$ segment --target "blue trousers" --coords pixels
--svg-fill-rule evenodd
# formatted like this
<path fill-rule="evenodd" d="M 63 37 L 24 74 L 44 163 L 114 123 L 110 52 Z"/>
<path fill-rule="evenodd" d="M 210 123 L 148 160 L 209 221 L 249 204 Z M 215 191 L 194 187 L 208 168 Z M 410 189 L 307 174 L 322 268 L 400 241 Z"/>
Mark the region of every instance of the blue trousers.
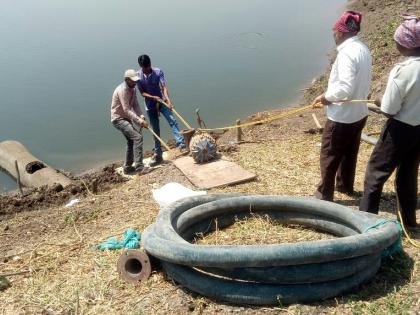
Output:
<path fill-rule="evenodd" d="M 177 145 L 179 147 L 185 147 L 185 142 L 183 137 L 181 133 L 177 122 L 174 116 L 172 111 L 164 105 L 159 106 L 159 111 L 156 109 L 148 109 L 147 111 L 150 123 L 154 132 L 159 136 L 160 136 L 159 116 L 159 112 L 164 116 L 170 126 Z M 162 151 L 161 144 L 157 138 L 154 138 L 154 151 L 157 156 L 162 156 Z"/>

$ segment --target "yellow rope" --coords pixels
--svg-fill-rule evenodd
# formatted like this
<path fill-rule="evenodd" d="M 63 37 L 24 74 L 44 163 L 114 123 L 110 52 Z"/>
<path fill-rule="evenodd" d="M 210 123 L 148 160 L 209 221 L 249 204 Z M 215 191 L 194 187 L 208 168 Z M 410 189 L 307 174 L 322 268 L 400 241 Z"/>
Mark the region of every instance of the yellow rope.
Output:
<path fill-rule="evenodd" d="M 420 243 L 417 242 L 410 238 L 410 237 L 404 226 L 404 225 L 400 210 L 398 210 L 398 216 L 400 220 L 404 234 L 406 237 L 409 243 L 413 245 L 414 247 L 419 248 L 420 248 Z"/>
<path fill-rule="evenodd" d="M 313 103 L 308 105 L 279 114 L 268 118 L 239 125 L 233 125 L 224 127 L 214 128 L 199 128 L 196 130 L 203 131 L 227 130 L 230 129 L 243 128 L 259 124 L 268 123 L 280 119 L 289 117 L 301 112 L 314 108 L 315 103 Z M 419 244 L 410 238 L 410 237 L 404 226 L 399 203 L 398 196 L 397 197 L 397 210 L 398 216 L 400 220 L 404 234 L 409 242 L 416 248 L 420 248 Z M 374 103 L 374 100 L 344 100 L 336 103 L 345 103 L 349 104 L 364 103 Z M 173 107 L 172 109 L 173 111 L 184 124 L 188 129 L 193 129 Z M 151 128 L 147 128 L 162 144 L 169 151 L 170 149 L 162 139 L 155 134 Z M 168 104 L 162 101 L 162 103 L 169 108 Z"/>
<path fill-rule="evenodd" d="M 401 224 L 404 234 L 406 237 L 409 243 L 413 245 L 414 247 L 419 248 L 420 248 L 420 244 L 412 239 L 410 237 L 408 233 L 405 228 L 403 220 L 401 213 L 401 209 L 398 194 L 396 189 L 396 185 L 395 187 L 397 203 L 397 214 L 401 223 Z"/>
<path fill-rule="evenodd" d="M 264 119 L 238 125 L 233 125 L 224 127 L 212 128 L 199 128 L 196 130 L 203 131 L 207 131 L 226 130 L 239 128 L 243 128 L 255 125 L 272 122 L 272 121 L 288 117 L 296 114 L 310 109 L 314 107 L 315 103 L 311 103 L 313 104 L 308 105 L 295 109 Z M 349 104 L 358 103 L 374 103 L 374 101 L 372 100 L 343 100 L 345 101 L 335 102 L 336 103 L 351 103 Z"/>
<path fill-rule="evenodd" d="M 310 109 L 314 107 L 315 103 L 310 104 L 278 115 L 273 116 L 269 118 L 242 124 L 216 128 L 209 128 L 201 129 L 203 128 L 196 129 L 202 131 L 206 131 L 225 130 L 239 128 L 243 128 L 259 124 L 268 123 L 272 121 L 288 117 L 296 114 Z M 410 238 L 410 237 L 404 226 L 399 203 L 398 196 L 397 197 L 397 210 L 398 216 L 400 220 L 404 234 L 409 242 L 416 248 L 420 248 L 419 244 Z M 346 103 L 350 104 L 361 103 L 374 103 L 374 100 L 344 100 L 336 103 Z M 170 149 L 162 139 L 154 133 L 152 129 L 148 127 L 147 129 L 160 141 L 165 148 L 169 151 Z M 192 129 L 191 127 L 174 108 L 172 108 L 174 112 L 187 128 Z M 169 105 L 162 101 L 162 103 L 169 108 Z"/>
<path fill-rule="evenodd" d="M 198 130 L 203 131 L 227 130 L 232 129 L 239 128 L 243 128 L 259 124 L 268 123 L 272 121 L 291 116 L 297 113 L 305 111 L 312 108 L 314 106 L 311 104 L 300 108 L 286 112 L 279 115 L 272 116 L 272 117 L 260 120 L 242 124 L 216 128 L 209 128 L 203 129 L 199 128 Z"/>

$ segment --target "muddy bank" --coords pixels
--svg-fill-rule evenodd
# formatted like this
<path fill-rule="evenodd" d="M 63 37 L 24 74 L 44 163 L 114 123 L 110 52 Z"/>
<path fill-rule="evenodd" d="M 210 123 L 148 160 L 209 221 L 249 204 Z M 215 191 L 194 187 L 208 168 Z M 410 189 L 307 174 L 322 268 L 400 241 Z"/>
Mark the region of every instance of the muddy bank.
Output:
<path fill-rule="evenodd" d="M 44 186 L 33 189 L 25 189 L 23 195 L 16 192 L 0 196 L 0 216 L 9 215 L 17 212 L 28 211 L 60 205 L 65 203 L 74 198 L 78 198 L 83 197 L 90 193 L 100 193 L 110 188 L 127 180 L 114 171 L 122 163 L 114 163 L 101 168 L 101 169 L 86 173 L 79 176 L 71 176 L 75 183 L 63 188 L 59 183 L 50 187 Z"/>
<path fill-rule="evenodd" d="M 395 46 L 393 38 L 394 33 L 397 27 L 402 21 L 401 14 L 408 13 L 415 15 L 420 15 L 420 6 L 416 0 L 391 0 L 387 1 L 377 0 L 356 0 L 349 1 L 348 8 L 351 10 L 356 10 L 362 12 L 363 16 L 361 31 L 359 36 L 367 45 L 370 49 L 372 54 L 372 77 L 371 98 L 378 98 L 383 95 L 386 85 L 388 77 L 390 71 L 397 62 L 402 59 Z M 331 51 L 331 64 L 327 71 L 314 80 L 313 84 L 305 91 L 304 98 L 305 101 L 311 101 L 325 90 L 327 85 L 331 66 L 336 56 L 336 51 Z"/>
<path fill-rule="evenodd" d="M 5 216 L 24 211 L 30 211 L 58 206 L 62 205 L 68 202 L 72 199 L 85 197 L 90 194 L 99 194 L 117 186 L 129 180 L 116 172 L 117 168 L 122 166 L 123 162 L 119 161 L 92 169 L 87 170 L 79 174 L 75 175 L 70 172 L 64 172 L 66 176 L 74 180 L 74 184 L 64 187 L 60 184 L 56 184 L 51 186 L 44 186 L 37 188 L 23 188 L 23 195 L 16 190 L 0 195 L 0 217 Z M 176 144 L 174 138 L 167 141 L 168 146 L 172 149 L 176 148 Z M 153 155 L 153 151 L 145 151 L 144 158 L 148 158 Z M 218 139 L 222 133 L 213 133 L 214 139 Z"/>
<path fill-rule="evenodd" d="M 389 71 L 400 58 L 392 39 L 396 26 L 401 22 L 400 13 L 407 12 L 414 14 L 420 14 L 416 1 L 410 0 L 384 2 L 380 0 L 362 0 L 349 2 L 349 8 L 363 12 L 362 30 L 360 36 L 371 50 L 373 58 L 373 80 L 371 98 L 376 98 L 381 96 L 384 90 Z M 57 185 L 53 187 L 42 187 L 37 189 L 25 190 L 24 196 L 12 193 L 5 195 L 0 195 L 0 216 L 17 212 L 27 211 L 61 205 L 74 198 L 85 196 L 89 193 L 88 189 L 103 192 L 127 180 L 115 173 L 115 168 L 122 164 L 118 163 L 106 166 L 99 169 L 86 172 L 80 176 L 73 176 L 77 183 L 64 189 Z M 325 113 L 319 111 L 308 111 L 302 114 L 279 121 L 244 129 L 243 139 L 247 142 L 256 142 L 269 140 L 280 141 L 292 137 L 303 132 L 315 132 L 315 124 L 311 117 L 314 112 L 322 123 Z M 315 80 L 311 86 L 306 89 L 299 104 L 307 104 L 326 89 L 329 73 L 329 68 L 325 73 Z M 236 135 L 236 130 L 224 133 L 218 141 L 220 150 L 226 154 L 238 151 L 240 147 L 235 143 Z M 284 109 L 257 113 L 243 120 L 243 122 L 264 119 L 288 110 Z M 385 118 L 378 115 L 371 115 L 369 119 L 371 129 L 376 132 L 380 130 Z M 167 142 L 172 149 L 175 145 L 174 140 Z M 145 152 L 145 157 L 152 156 L 152 151 Z M 331 52 L 331 63 L 335 57 L 335 52 Z"/>
<path fill-rule="evenodd" d="M 0 307 L 6 314 L 73 314 L 77 313 L 96 314 L 132 314 L 136 313 L 153 314 L 284 314 L 417 314 L 420 309 L 420 276 L 418 271 L 420 251 L 403 239 L 405 254 L 396 257 L 384 264 L 373 279 L 350 294 L 314 304 L 267 307 L 234 306 L 213 301 L 177 286 L 162 272 L 156 270 L 145 284 L 133 286 L 122 282 L 115 271 L 120 252 L 100 252 L 92 250 L 93 246 L 113 236 L 121 237 L 128 227 L 141 231 L 154 222 L 160 208 L 153 199 L 151 190 L 174 180 L 190 188 L 194 188 L 180 171 L 170 164 L 151 173 L 123 183 L 104 183 L 99 190 L 108 192 L 92 195 L 84 188 L 77 196 L 86 196 L 75 206 L 68 208 L 39 204 L 39 210 L 0 216 L 0 251 L 6 257 L 0 257 L 0 273 L 29 271 L 19 275 L 8 277 L 12 285 L 7 290 L 0 292 Z M 226 133 L 219 141 L 226 155 L 242 167 L 258 174 L 257 180 L 239 185 L 211 190 L 210 192 L 229 193 L 233 192 L 284 195 L 300 197 L 311 196 L 319 178 L 319 158 L 320 134 L 304 133 L 315 126 L 311 115 L 315 112 L 322 125 L 326 117 L 322 110 L 315 110 L 267 124 L 244 129 L 243 144 L 235 145 L 235 131 Z M 265 221 L 256 221 L 254 225 L 242 225 L 237 231 L 238 238 L 234 242 L 244 243 L 254 238 L 258 244 L 270 236 L 269 227 Z M 396 205 L 392 179 L 385 183 L 380 215 L 394 220 Z M 355 191 L 362 192 L 365 169 L 373 147 L 362 142 L 356 173 Z M 366 133 L 380 131 L 385 118 L 373 113 L 369 116 Z M 359 198 L 336 193 L 336 202 L 354 209 L 358 208 Z M 286 242 L 290 239 L 295 240 L 303 235 L 287 232 L 284 237 L 276 235 L 276 242 Z M 250 120 L 256 120 L 269 117 L 281 111 L 256 113 Z M 376 22 L 384 24 L 397 14 L 388 9 L 389 15 L 380 16 Z M 217 233 L 217 243 L 227 242 L 224 233 Z M 388 1 L 394 9 L 399 11 L 400 3 Z M 412 234 L 413 239 L 420 240 L 420 230 Z M 102 177 L 113 176 L 113 170 L 107 170 Z M 390 8 L 380 1 L 370 1 L 384 7 Z M 373 14 L 381 9 L 377 8 L 364 14 Z M 393 67 L 391 61 L 386 67 Z M 230 236 L 236 231 L 229 230 Z M 86 186 L 91 187 L 89 179 Z M 379 82 L 377 77 L 374 84 Z"/>

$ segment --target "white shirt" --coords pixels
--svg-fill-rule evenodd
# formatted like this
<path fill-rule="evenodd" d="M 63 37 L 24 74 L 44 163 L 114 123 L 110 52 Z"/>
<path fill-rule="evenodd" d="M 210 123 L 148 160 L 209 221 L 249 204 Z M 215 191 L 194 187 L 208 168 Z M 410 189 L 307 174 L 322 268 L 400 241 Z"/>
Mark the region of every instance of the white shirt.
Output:
<path fill-rule="evenodd" d="M 337 57 L 333 65 L 330 75 L 327 92 L 325 94 L 325 98 L 329 101 L 334 103 L 327 106 L 327 117 L 331 120 L 337 122 L 350 124 L 359 121 L 368 115 L 367 103 L 341 103 L 338 101 L 347 100 L 367 99 L 371 84 L 371 68 L 372 60 L 370 52 L 366 45 L 361 42 L 356 35 L 346 40 L 337 47 L 338 53 Z"/>
<path fill-rule="evenodd" d="M 409 57 L 403 62 L 399 63 L 391 70 L 386 88 L 381 105 L 381 110 L 385 113 L 392 115 L 396 115 L 392 118 L 413 126 L 417 126 L 420 125 L 420 57 Z"/>

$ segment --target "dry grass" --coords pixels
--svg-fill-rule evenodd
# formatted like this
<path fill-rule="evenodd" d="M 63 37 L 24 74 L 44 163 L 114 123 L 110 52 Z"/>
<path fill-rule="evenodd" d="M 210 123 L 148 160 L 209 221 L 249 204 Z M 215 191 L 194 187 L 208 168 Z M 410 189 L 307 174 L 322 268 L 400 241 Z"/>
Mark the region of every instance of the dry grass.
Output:
<path fill-rule="evenodd" d="M 211 233 L 205 235 L 201 234 L 197 236 L 195 241 L 197 244 L 214 245 L 258 245 L 269 244 L 292 243 L 330 239 L 335 237 L 334 236 L 305 227 L 293 224 L 287 225 L 282 224 L 267 216 L 254 215 L 247 219 L 236 219 L 234 224 L 222 230 L 218 229 Z M 217 218 L 216 225 L 217 227 Z"/>
<path fill-rule="evenodd" d="M 406 254 L 384 264 L 377 276 L 355 294 L 311 305 L 298 305 L 264 308 L 231 306 L 214 302 L 184 290 L 173 283 L 159 270 L 154 271 L 151 278 L 143 285 L 133 286 L 118 279 L 116 268 L 119 252 L 101 252 L 93 249 L 94 245 L 113 235 L 120 236 L 126 228 L 133 227 L 141 231 L 155 219 L 159 207 L 152 201 L 151 189 L 171 181 L 175 181 L 191 187 L 188 181 L 172 166 L 168 165 L 146 176 L 134 179 L 102 195 L 90 195 L 73 208 L 58 207 L 35 212 L 19 213 L 14 217 L 0 223 L 1 239 L 0 246 L 1 256 L 12 256 L 5 260 L 0 260 L 0 274 L 27 271 L 23 274 L 8 277 L 12 284 L 10 288 L 0 293 L 0 309 L 5 314 L 31 314 L 35 313 L 54 314 L 154 314 L 183 313 L 205 314 L 238 312 L 242 314 L 314 313 L 361 314 L 398 314 L 419 309 L 420 282 L 418 269 L 419 251 L 404 241 Z M 247 169 L 258 174 L 258 180 L 236 186 L 217 189 L 212 191 L 303 196 L 311 196 L 319 177 L 319 136 L 297 133 L 292 137 L 282 140 L 243 144 L 238 152 L 231 153 L 231 158 Z M 244 221 L 238 221 L 230 228 L 207 235 L 200 243 L 253 244 L 313 240 L 332 236 L 323 234 L 304 228 L 292 226 L 285 227 L 263 217 L 257 217 Z M 365 165 L 373 147 L 362 143 L 356 178 L 356 190 L 361 191 Z M 392 183 L 388 182 L 384 190 L 386 198 L 381 206 L 385 216 L 395 217 L 393 212 Z M 337 202 L 356 208 L 359 201 L 345 195 L 336 194 Z M 248 130 L 247 134 L 250 138 L 259 130 Z"/>
<path fill-rule="evenodd" d="M 192 187 L 190 183 L 171 165 L 140 178 L 136 178 L 101 195 L 90 195 L 73 208 L 60 207 L 20 213 L 0 222 L 0 274 L 21 273 L 7 277 L 12 287 L 0 292 L 0 314 L 207 314 L 222 313 L 257 314 L 420 314 L 420 279 L 419 270 L 420 250 L 412 246 L 404 239 L 403 243 L 406 254 L 398 255 L 383 263 L 379 272 L 370 282 L 351 294 L 331 300 L 308 305 L 293 305 L 285 307 L 243 307 L 222 304 L 200 297 L 177 286 L 158 269 L 153 272 L 151 277 L 146 283 L 136 286 L 125 283 L 118 278 L 116 264 L 120 253 L 111 251 L 101 252 L 93 249 L 94 245 L 114 235 L 120 236 L 126 228 L 131 227 L 141 231 L 155 220 L 158 208 L 151 198 L 151 189 L 173 181 Z M 309 126 L 314 127 L 309 114 L 302 117 L 245 130 L 245 139 L 258 142 L 241 145 L 239 152 L 233 152 L 230 157 L 245 168 L 256 173 L 259 177 L 256 181 L 236 186 L 217 189 L 211 191 L 288 195 L 293 196 L 311 196 L 319 178 L 319 158 L 320 136 L 303 134 L 302 130 Z M 391 38 L 388 33 L 394 26 L 396 12 L 407 12 L 413 1 L 387 1 L 385 7 L 381 0 L 356 2 L 365 13 L 365 27 L 372 24 L 371 31 L 363 33 L 369 44 L 374 44 L 373 51 L 376 56 L 374 94 L 380 94 L 388 70 L 394 62 L 391 45 L 381 47 L 383 37 Z M 330 236 L 302 228 L 280 226 L 264 218 L 255 218 L 245 221 L 239 221 L 230 228 L 207 235 L 198 242 L 207 243 L 253 244 L 317 239 Z M 372 147 L 363 143 L 360 150 L 355 187 L 356 191 L 362 190 L 365 169 Z M 380 215 L 395 218 L 392 179 L 385 186 Z M 353 208 L 358 208 L 359 200 L 337 193 L 335 197 L 337 202 Z M 369 119 L 368 132 L 379 131 L 383 120 L 374 116 Z M 325 75 L 308 95 L 316 96 L 325 86 Z M 419 241 L 420 231 L 411 235 Z M 385 22 L 387 35 L 382 35 Z M 259 142 L 264 138 L 268 141 Z"/>

